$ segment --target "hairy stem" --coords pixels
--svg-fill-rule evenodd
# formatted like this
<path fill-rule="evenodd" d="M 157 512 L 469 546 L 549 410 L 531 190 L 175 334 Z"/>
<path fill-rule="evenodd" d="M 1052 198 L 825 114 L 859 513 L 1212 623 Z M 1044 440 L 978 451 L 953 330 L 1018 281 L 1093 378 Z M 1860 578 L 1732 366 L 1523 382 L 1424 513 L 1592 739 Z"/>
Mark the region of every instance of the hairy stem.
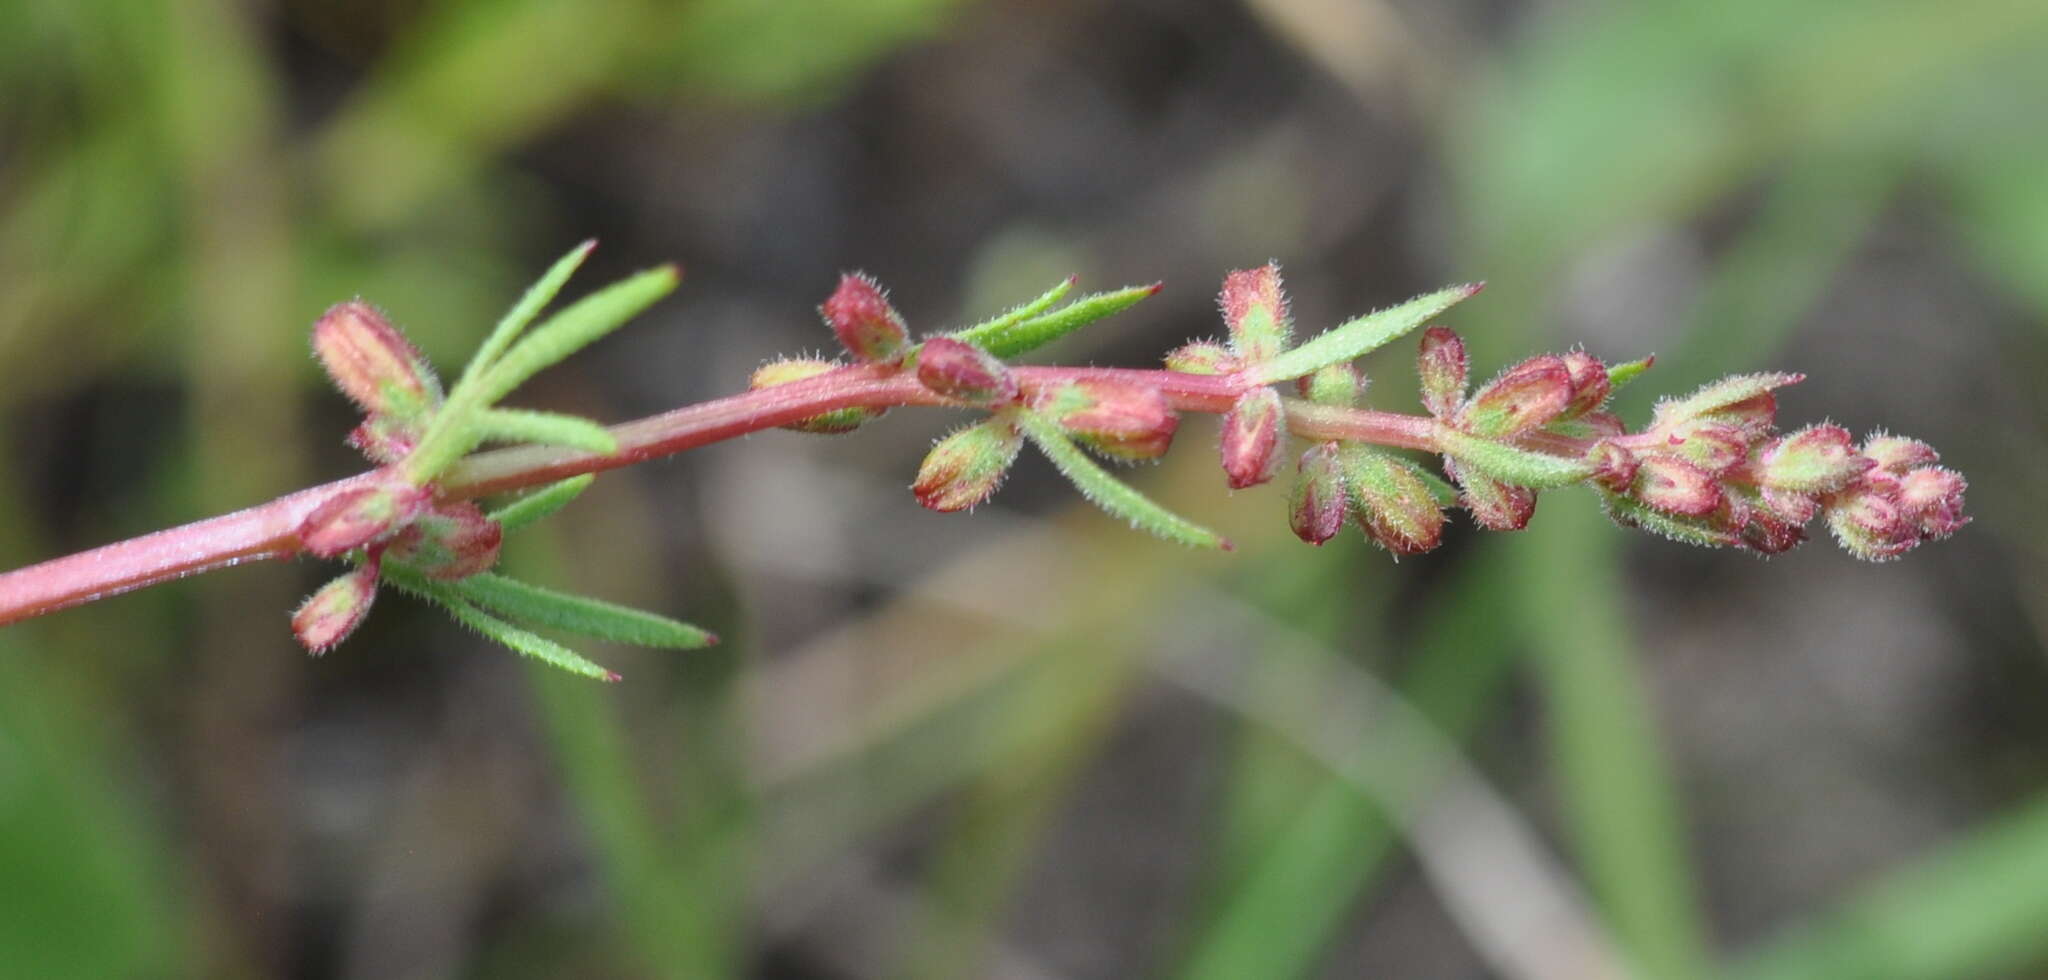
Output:
<path fill-rule="evenodd" d="M 610 427 L 619 450 L 606 456 L 555 447 L 527 446 L 478 453 L 456 464 L 441 481 L 440 496 L 453 500 L 530 488 L 577 475 L 626 466 L 845 408 L 955 404 L 923 387 L 913 375 L 877 366 L 848 366 L 793 383 L 737 394 Z M 260 505 L 0 574 L 0 626 L 148 586 L 250 561 L 293 557 L 302 551 L 297 530 L 309 513 L 332 495 L 375 479 L 374 471 L 292 493 Z M 1221 414 L 1250 384 L 1234 375 L 1199 375 L 1157 370 L 1020 366 L 1014 370 L 1025 393 L 1083 379 L 1124 381 L 1158 387 L 1177 411 Z M 1353 440 L 1406 449 L 1435 450 L 1429 417 L 1330 407 L 1288 398 L 1285 403 L 1290 431 L 1305 438 Z M 1572 451 L 1573 445 L 1542 446 L 1545 450 Z"/>

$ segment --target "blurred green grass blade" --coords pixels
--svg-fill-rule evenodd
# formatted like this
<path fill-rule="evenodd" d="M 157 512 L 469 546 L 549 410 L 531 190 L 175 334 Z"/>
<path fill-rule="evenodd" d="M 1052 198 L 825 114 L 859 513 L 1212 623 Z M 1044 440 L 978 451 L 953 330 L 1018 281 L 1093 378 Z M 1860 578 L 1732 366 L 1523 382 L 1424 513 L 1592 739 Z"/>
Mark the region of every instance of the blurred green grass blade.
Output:
<path fill-rule="evenodd" d="M 1468 284 L 1448 288 L 1414 298 L 1398 305 L 1347 321 L 1252 369 L 1261 384 L 1302 377 L 1328 365 L 1351 361 L 1421 326 L 1427 321 L 1479 291 L 1481 284 Z"/>
<path fill-rule="evenodd" d="M 558 629 L 607 641 L 670 649 L 694 649 L 714 644 L 717 638 L 707 631 L 672 618 L 584 596 L 563 593 L 487 572 L 450 583 L 446 586 L 474 604 L 528 625 Z"/>
<path fill-rule="evenodd" d="M 1548 719 L 1548 738 L 1576 854 L 1611 928 L 1631 956 L 1650 976 L 1680 980 L 1712 976 L 1689 864 L 1680 802 L 1656 732 L 1653 710 L 1621 602 L 1626 592 L 1619 570 L 1621 541 L 1585 494 L 1546 495 L 1537 520 L 1515 542 L 1514 615 L 1531 649 Z"/>
<path fill-rule="evenodd" d="M 490 519 L 500 524 L 504 532 L 509 533 L 552 515 L 571 502 L 588 488 L 595 480 L 595 474 L 584 474 L 547 485 L 498 508 L 488 514 Z"/>
<path fill-rule="evenodd" d="M 1109 514 L 1126 520 L 1134 526 L 1167 540 L 1195 547 L 1229 549 L 1229 543 L 1220 535 L 1176 515 L 1111 475 L 1074 444 L 1056 422 L 1035 411 L 1021 410 L 1014 413 L 1018 424 L 1025 433 L 1086 498 Z"/>
<path fill-rule="evenodd" d="M 589 419 L 557 413 L 514 409 L 487 409 L 474 416 L 474 430 L 485 442 L 525 443 L 573 448 L 600 455 L 608 455 L 617 451 L 617 441 L 605 427 Z"/>
<path fill-rule="evenodd" d="M 467 364 L 462 375 L 464 381 L 488 369 L 540 312 L 558 293 L 598 243 L 593 239 L 582 243 L 556 262 L 522 294 L 521 298 L 501 319 Z"/>
<path fill-rule="evenodd" d="M 1729 975 L 1736 980 L 1949 980 L 1953 978 L 2032 975 L 2048 964 L 2048 930 L 2042 917 L 2048 906 L 2048 796 L 2041 796 L 1997 818 L 1901 870 L 1891 872 L 1837 908 L 1742 957 Z"/>
<path fill-rule="evenodd" d="M 476 380 L 479 404 L 491 405 L 538 372 L 557 363 L 622 326 L 675 288 L 680 279 L 680 270 L 672 265 L 646 270 L 592 293 L 542 322 L 507 350 L 499 361 Z"/>
<path fill-rule="evenodd" d="M 953 334 L 957 338 L 977 345 L 999 358 L 1008 358 L 1034 350 L 1092 323 L 1122 311 L 1157 293 L 1161 287 L 1156 283 L 1085 296 L 1057 310 L 1013 321 L 1007 317 Z M 1057 287 L 1046 295 L 1065 292 Z"/>

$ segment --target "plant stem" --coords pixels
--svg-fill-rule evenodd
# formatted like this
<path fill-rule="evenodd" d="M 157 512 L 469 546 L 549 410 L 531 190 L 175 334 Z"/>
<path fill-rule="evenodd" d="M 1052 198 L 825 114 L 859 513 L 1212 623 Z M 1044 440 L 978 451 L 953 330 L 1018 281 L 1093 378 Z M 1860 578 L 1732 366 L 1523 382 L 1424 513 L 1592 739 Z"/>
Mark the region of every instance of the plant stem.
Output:
<path fill-rule="evenodd" d="M 848 366 L 800 381 L 725 397 L 610 427 L 620 446 L 616 454 L 600 455 L 554 447 L 524 446 L 478 453 L 455 465 L 441 481 L 440 494 L 444 499 L 464 499 L 534 487 L 581 474 L 627 466 L 844 408 L 955 404 L 923 387 L 913 375 L 882 366 Z M 302 551 L 297 530 L 309 513 L 332 495 L 376 479 L 375 470 L 284 496 L 267 503 L 0 574 L 0 626 L 152 585 L 250 561 L 293 557 Z M 1177 411 L 1224 413 L 1249 384 L 1235 376 L 1108 368 L 1020 367 L 1014 369 L 1025 394 L 1077 380 L 1119 381 L 1158 387 Z M 1356 440 L 1397 448 L 1435 450 L 1429 417 L 1324 406 L 1287 398 L 1288 429 L 1303 438 Z"/>

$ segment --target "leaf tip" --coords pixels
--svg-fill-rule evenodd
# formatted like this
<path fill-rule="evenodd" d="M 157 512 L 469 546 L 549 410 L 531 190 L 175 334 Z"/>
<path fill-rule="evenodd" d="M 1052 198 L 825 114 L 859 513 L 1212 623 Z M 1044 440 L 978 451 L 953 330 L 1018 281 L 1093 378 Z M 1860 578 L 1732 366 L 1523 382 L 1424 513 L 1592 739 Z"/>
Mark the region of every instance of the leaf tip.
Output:
<path fill-rule="evenodd" d="M 600 679 L 606 683 L 618 683 L 623 681 L 623 676 L 614 671 L 606 670 Z"/>

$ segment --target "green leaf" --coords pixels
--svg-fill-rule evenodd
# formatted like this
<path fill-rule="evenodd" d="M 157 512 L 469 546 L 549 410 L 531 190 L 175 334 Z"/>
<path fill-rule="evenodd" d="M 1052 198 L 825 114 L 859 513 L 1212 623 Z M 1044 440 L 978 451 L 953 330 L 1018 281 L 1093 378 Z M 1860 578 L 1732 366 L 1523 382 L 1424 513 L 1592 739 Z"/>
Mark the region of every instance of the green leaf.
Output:
<path fill-rule="evenodd" d="M 1610 384 L 1610 397 L 1635 380 L 1655 362 L 1655 356 L 1651 355 L 1640 359 L 1613 365 L 1608 368 L 1608 377 Z"/>
<path fill-rule="evenodd" d="M 998 358 L 1012 357 L 1040 347 L 1093 322 L 1117 313 L 1158 292 L 1161 286 L 1156 284 L 1136 286 L 1109 292 L 1091 294 L 1053 312 L 1040 314 L 995 328 L 976 327 L 954 334 L 955 338 L 975 344 Z"/>
<path fill-rule="evenodd" d="M 681 275 L 674 265 L 666 265 L 639 273 L 585 297 L 538 325 L 475 380 L 477 404 L 491 405 L 529 378 L 615 330 L 675 288 Z"/>
<path fill-rule="evenodd" d="M 1707 384 L 1685 398 L 1662 401 L 1656 406 L 1654 416 L 1657 423 L 1686 420 L 1722 410 L 1770 392 L 1779 387 L 1801 382 L 1805 375 L 1785 372 L 1764 372 L 1729 376 Z"/>
<path fill-rule="evenodd" d="M 1460 496 L 1459 491 L 1446 480 L 1427 468 L 1417 466 L 1414 471 L 1439 505 L 1443 507 L 1458 506 Z"/>
<path fill-rule="evenodd" d="M 588 660 L 569 648 L 484 612 L 466 600 L 453 584 L 426 580 L 415 572 L 387 562 L 383 570 L 385 578 L 403 590 L 429 599 L 446 608 L 455 619 L 493 640 L 519 653 L 542 661 L 571 673 L 606 681 L 618 681 L 620 676 Z"/>
<path fill-rule="evenodd" d="M 1000 315 L 955 332 L 951 336 L 979 346 L 985 337 L 999 335 L 1027 320 L 1042 314 L 1070 292 L 1077 282 L 1076 278 L 1070 277 L 1057 284 L 1035 299 L 1014 308 Z"/>
<path fill-rule="evenodd" d="M 504 532 L 508 533 L 551 515 L 576 498 L 594 482 L 595 474 L 584 474 L 547 485 L 499 508 L 488 515 L 491 520 L 499 524 Z"/>
<path fill-rule="evenodd" d="M 1600 495 L 1609 517 L 1620 526 L 1649 531 L 1672 540 L 1704 547 L 1729 547 L 1740 543 L 1739 534 L 1712 526 L 1702 519 L 1671 515 L 1652 508 L 1635 499 L 1602 491 Z"/>
<path fill-rule="evenodd" d="M 1476 283 L 1452 287 L 1418 297 L 1396 306 L 1347 321 L 1268 361 L 1250 368 L 1256 383 L 1266 384 L 1304 376 L 1328 365 L 1350 361 L 1383 345 L 1414 329 L 1480 290 L 1483 284 Z"/>
<path fill-rule="evenodd" d="M 607 456 L 617 451 L 617 440 L 603 426 L 584 418 L 556 413 L 524 410 L 490 409 L 476 414 L 472 429 L 481 440 L 563 446 Z"/>
<path fill-rule="evenodd" d="M 716 644 L 717 636 L 701 628 L 664 616 L 597 599 L 559 592 L 492 573 L 483 573 L 450 583 L 450 587 L 466 600 L 528 625 L 559 629 L 608 641 L 668 649 L 694 649 Z"/>
<path fill-rule="evenodd" d="M 1230 543 L 1221 536 L 1172 513 L 1115 478 L 1077 447 L 1055 421 L 1034 411 L 1020 410 L 1015 413 L 1016 421 L 1025 433 L 1085 497 L 1105 511 L 1161 538 L 1196 547 L 1230 549 Z"/>
<path fill-rule="evenodd" d="M 464 381 L 487 370 L 530 322 L 557 294 L 596 246 L 596 239 L 585 241 L 559 260 L 525 292 L 519 301 L 505 315 L 473 356 L 462 375 Z"/>
<path fill-rule="evenodd" d="M 1538 489 L 1545 489 L 1569 485 L 1583 480 L 1593 472 L 1593 466 L 1582 460 L 1557 456 L 1488 440 L 1439 424 L 1435 433 L 1440 448 L 1446 454 L 1500 482 Z"/>

